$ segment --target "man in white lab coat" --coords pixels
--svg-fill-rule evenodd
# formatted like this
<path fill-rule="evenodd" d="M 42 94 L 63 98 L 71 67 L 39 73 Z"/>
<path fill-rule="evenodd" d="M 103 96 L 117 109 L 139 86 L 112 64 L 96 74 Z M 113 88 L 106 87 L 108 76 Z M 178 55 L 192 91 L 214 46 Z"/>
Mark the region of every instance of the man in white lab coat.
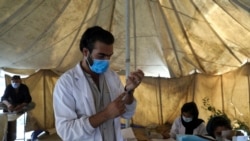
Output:
<path fill-rule="evenodd" d="M 55 116 L 57 133 L 64 141 L 123 141 L 120 128 L 120 117 L 127 118 L 131 118 L 135 112 L 136 104 L 133 94 L 134 90 L 138 87 L 144 76 L 144 73 L 140 70 L 138 70 L 131 72 L 124 87 L 121 82 L 118 75 L 113 71 L 109 69 L 109 60 L 113 53 L 113 48 L 114 38 L 112 34 L 98 26 L 88 28 L 83 34 L 80 43 L 80 49 L 84 58 L 76 66 L 62 75 L 57 82 L 54 90 L 53 99 L 53 104 Z"/>

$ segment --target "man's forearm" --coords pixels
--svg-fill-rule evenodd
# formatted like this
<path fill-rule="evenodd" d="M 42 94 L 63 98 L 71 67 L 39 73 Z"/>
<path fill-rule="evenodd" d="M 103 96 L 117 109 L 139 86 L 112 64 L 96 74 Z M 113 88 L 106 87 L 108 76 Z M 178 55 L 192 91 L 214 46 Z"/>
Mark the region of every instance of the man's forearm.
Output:
<path fill-rule="evenodd" d="M 99 126 L 106 121 L 110 119 L 109 118 L 107 114 L 105 114 L 105 111 L 102 111 L 98 113 L 90 117 L 89 116 L 89 121 L 93 128 L 95 128 Z"/>
<path fill-rule="evenodd" d="M 22 109 L 23 107 L 27 105 L 27 103 L 22 103 L 18 105 L 17 105 L 14 110 L 18 111 Z"/>
<path fill-rule="evenodd" d="M 127 94 L 126 100 L 126 104 L 128 104 L 128 105 L 133 103 L 134 99 L 134 94 L 133 96 L 134 92 L 134 88 L 133 90 L 127 90 L 126 87 L 126 85 L 124 89 Z"/>
<path fill-rule="evenodd" d="M 12 104 L 7 101 L 8 100 L 3 100 L 3 103 L 8 107 L 12 105 Z"/>
<path fill-rule="evenodd" d="M 20 104 L 21 107 L 23 107 L 27 105 L 29 103 L 22 102 L 24 103 Z"/>
<path fill-rule="evenodd" d="M 135 92 L 134 91 L 130 92 L 128 95 L 127 93 L 126 104 L 128 104 L 129 105 L 133 103 L 134 99 L 133 93 Z"/>

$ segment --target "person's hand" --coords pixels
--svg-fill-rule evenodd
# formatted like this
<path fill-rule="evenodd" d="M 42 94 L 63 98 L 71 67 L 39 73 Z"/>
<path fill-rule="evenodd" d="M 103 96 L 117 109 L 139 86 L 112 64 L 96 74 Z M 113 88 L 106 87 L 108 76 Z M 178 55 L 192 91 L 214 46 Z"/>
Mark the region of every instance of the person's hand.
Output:
<path fill-rule="evenodd" d="M 22 110 L 23 106 L 20 104 L 21 105 L 17 105 L 13 110 L 17 112 L 20 112 Z"/>
<path fill-rule="evenodd" d="M 126 112 L 126 110 L 125 103 L 123 99 L 125 98 L 125 93 L 123 93 L 119 96 L 106 107 L 105 110 L 107 117 L 110 119 L 114 118 L 121 115 Z"/>
<path fill-rule="evenodd" d="M 166 139 L 170 138 L 170 136 L 169 131 L 164 131 L 161 133 L 164 139 Z"/>
<path fill-rule="evenodd" d="M 144 74 L 142 70 L 139 69 L 135 71 L 130 73 L 130 75 L 129 75 L 127 80 L 126 83 L 125 87 L 126 91 L 132 91 L 137 87 L 138 87 L 144 77 Z"/>
<path fill-rule="evenodd" d="M 241 131 L 237 131 L 229 130 L 229 132 L 226 136 L 225 138 L 229 140 L 232 140 L 233 136 L 244 136 L 244 135 Z"/>
<path fill-rule="evenodd" d="M 233 136 L 244 136 L 244 133 L 243 132 L 238 130 L 239 131 L 235 131 L 235 135 Z"/>
<path fill-rule="evenodd" d="M 231 140 L 233 139 L 231 138 L 235 135 L 235 131 L 231 130 L 224 130 L 224 132 L 223 130 L 221 134 L 223 134 L 221 136 L 226 139 Z"/>
<path fill-rule="evenodd" d="M 11 112 L 14 111 L 14 106 L 11 104 L 10 104 L 6 107 L 9 109 L 7 110 Z"/>

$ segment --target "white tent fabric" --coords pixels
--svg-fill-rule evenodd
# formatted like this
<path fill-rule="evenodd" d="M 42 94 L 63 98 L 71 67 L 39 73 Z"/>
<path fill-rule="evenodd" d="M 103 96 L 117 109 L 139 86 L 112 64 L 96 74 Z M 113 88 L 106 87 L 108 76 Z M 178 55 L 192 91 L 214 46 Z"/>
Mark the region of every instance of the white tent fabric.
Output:
<path fill-rule="evenodd" d="M 234 70 L 247 62 L 250 57 L 250 16 L 249 14 L 250 4 L 249 0 L 144 0 L 135 0 L 130 2 L 130 55 L 131 69 L 140 68 L 144 70 L 147 76 L 174 77 L 186 76 L 194 72 L 198 72 L 210 74 L 222 74 L 231 70 Z M 16 0 L 12 1 L 6 0 L 0 0 L 0 67 L 6 71 L 24 73 L 23 68 L 28 73 L 32 73 L 36 70 L 41 69 L 50 69 L 56 72 L 64 72 L 80 61 L 82 56 L 79 50 L 79 41 L 82 34 L 88 27 L 95 25 L 99 25 L 113 33 L 116 39 L 115 45 L 115 53 L 112 58 L 112 68 L 118 71 L 123 71 L 125 67 L 125 0 L 34 0 Z"/>

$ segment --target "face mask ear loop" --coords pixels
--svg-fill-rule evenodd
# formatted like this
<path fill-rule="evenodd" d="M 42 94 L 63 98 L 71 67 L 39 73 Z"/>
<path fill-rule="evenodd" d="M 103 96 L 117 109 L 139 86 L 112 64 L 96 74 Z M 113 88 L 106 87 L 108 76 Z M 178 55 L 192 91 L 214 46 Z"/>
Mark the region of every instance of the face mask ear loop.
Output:
<path fill-rule="evenodd" d="M 90 58 L 92 60 L 90 57 L 90 53 L 88 53 L 86 61 L 90 69 L 90 66 L 94 65 L 93 64 L 93 60 L 92 62 L 91 64 L 89 61 Z"/>

